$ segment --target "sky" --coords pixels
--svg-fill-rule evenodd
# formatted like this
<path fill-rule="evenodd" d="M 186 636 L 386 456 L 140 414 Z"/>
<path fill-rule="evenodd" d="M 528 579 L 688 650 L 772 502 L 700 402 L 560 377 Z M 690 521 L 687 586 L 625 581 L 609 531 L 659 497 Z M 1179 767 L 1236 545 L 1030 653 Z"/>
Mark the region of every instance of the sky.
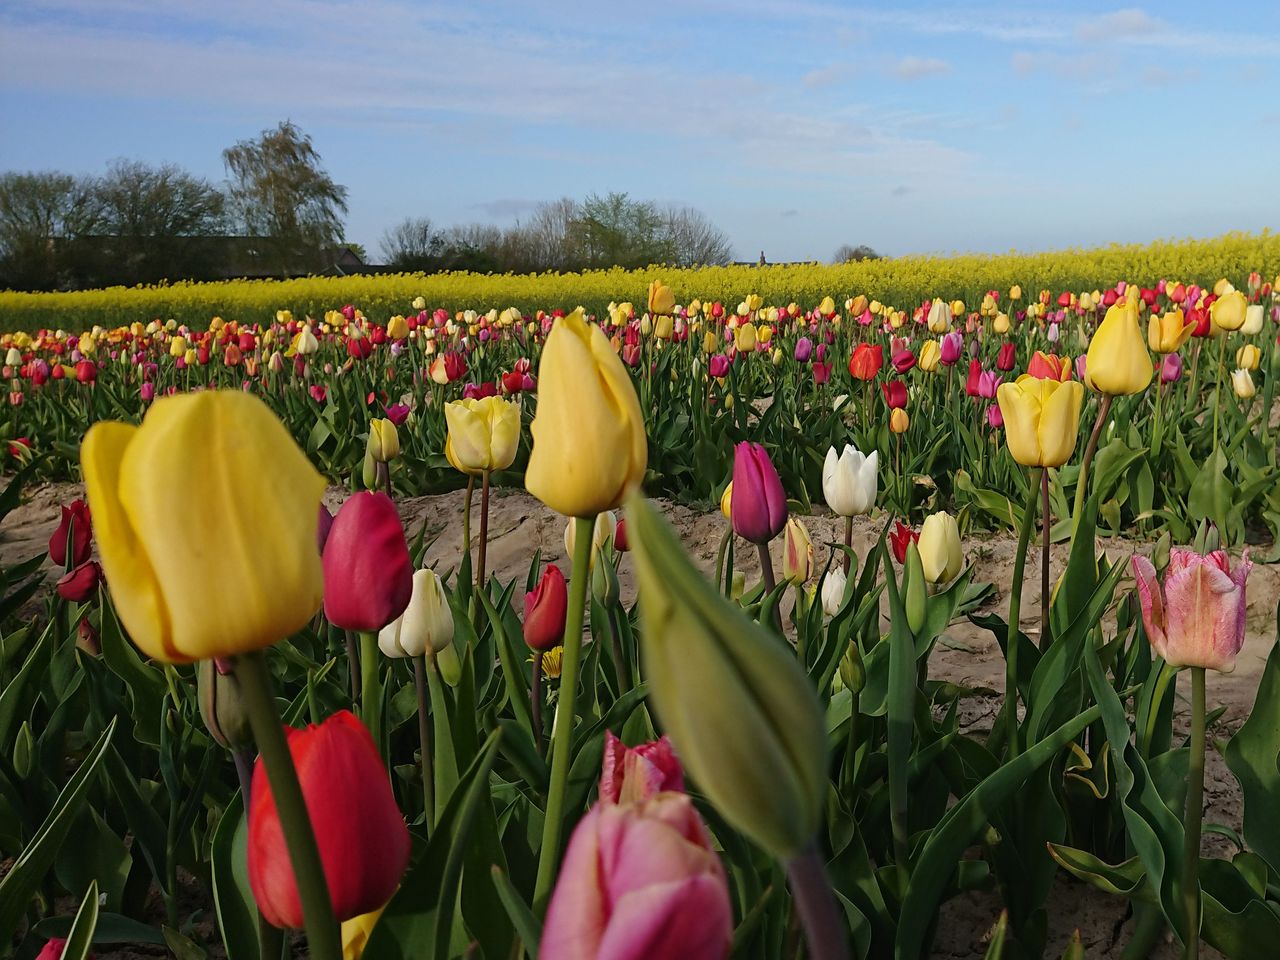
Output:
<path fill-rule="evenodd" d="M 362 0 L 0 0 L 0 169 L 100 172 L 115 157 L 175 163 L 217 182 L 225 177 L 220 151 L 288 118 L 310 134 L 331 176 L 350 189 L 346 236 L 376 255 L 383 231 L 406 216 L 428 216 L 439 225 L 475 221 L 510 224 L 544 200 L 617 190 L 638 198 L 698 207 L 730 236 L 738 259 L 829 259 L 839 244 L 867 244 L 884 254 L 1050 249 L 1280 227 L 1280 5 L 1272 0 L 1149 3 L 1140 7 L 1072 0 L 1031 0 L 1009 4 L 810 0 L 648 0 L 644 3 Z"/>

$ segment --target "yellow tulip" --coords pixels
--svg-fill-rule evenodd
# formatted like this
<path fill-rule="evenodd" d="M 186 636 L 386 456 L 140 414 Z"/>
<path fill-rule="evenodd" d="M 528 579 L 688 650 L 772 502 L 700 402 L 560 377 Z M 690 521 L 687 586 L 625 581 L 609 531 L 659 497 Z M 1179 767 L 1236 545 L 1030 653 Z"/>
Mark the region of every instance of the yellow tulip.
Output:
<path fill-rule="evenodd" d="M 1022 290 L 1020 285 L 1015 284 L 1009 288 L 1009 299 L 1013 301 L 1019 301 L 1022 297 Z"/>
<path fill-rule="evenodd" d="M 891 413 L 890 418 L 890 429 L 895 434 L 903 434 L 909 429 L 910 421 L 909 416 L 904 408 L 894 408 Z"/>
<path fill-rule="evenodd" d="M 860 294 L 846 301 L 846 309 L 850 316 L 857 317 L 862 315 L 867 310 L 868 302 L 865 295 Z"/>
<path fill-rule="evenodd" d="M 953 317 L 959 317 L 965 313 L 965 303 L 961 300 L 958 299 L 951 302 L 951 310 Z"/>
<path fill-rule="evenodd" d="M 744 353 L 753 351 L 756 345 L 757 335 L 756 327 L 748 321 L 738 326 L 734 332 L 735 346 L 738 351 Z"/>
<path fill-rule="evenodd" d="M 654 327 L 653 334 L 656 339 L 669 341 L 673 338 L 674 328 L 674 321 L 672 316 L 668 315 L 658 315 Z"/>
<path fill-rule="evenodd" d="M 1086 372 L 1089 385 L 1099 392 L 1115 396 L 1139 393 L 1147 387 L 1153 377 L 1153 366 L 1138 326 L 1136 306 L 1130 301 L 1121 301 L 1110 307 L 1092 339 L 1087 353 Z"/>
<path fill-rule="evenodd" d="M 463 399 L 445 404 L 445 415 L 448 431 L 446 442 L 446 456 L 454 466 L 462 472 L 474 475 L 507 468 L 513 462 L 519 442 L 521 421 L 519 406 L 501 397 L 492 396 L 479 399 Z"/>
<path fill-rule="evenodd" d="M 759 310 L 763 303 L 762 297 L 754 293 L 748 295 L 744 301 L 749 312 L 754 312 Z"/>
<path fill-rule="evenodd" d="M 1220 278 L 1214 285 L 1213 290 L 1214 294 L 1220 298 L 1236 290 L 1233 286 L 1226 278 Z"/>
<path fill-rule="evenodd" d="M 1249 371 L 1245 369 L 1237 369 L 1231 373 L 1232 388 L 1239 399 L 1249 399 L 1255 396 L 1256 389 Z"/>
<path fill-rule="evenodd" d="M 389 463 L 399 455 L 400 449 L 398 434 L 395 426 L 389 419 L 381 418 L 376 418 L 371 421 L 367 445 L 367 452 L 374 461 L 382 463 Z"/>
<path fill-rule="evenodd" d="M 1264 307 L 1260 304 L 1249 304 L 1246 309 L 1245 320 L 1241 328 L 1240 332 L 1248 336 L 1252 336 L 1261 332 L 1264 322 Z"/>
<path fill-rule="evenodd" d="M 186 339 L 181 336 L 176 336 L 170 340 L 169 349 L 170 356 L 175 358 L 184 357 L 188 348 Z"/>
<path fill-rule="evenodd" d="M 189 366 L 195 365 L 198 361 L 198 353 L 196 349 L 188 346 L 184 358 L 184 362 Z"/>
<path fill-rule="evenodd" d="M 1247 307 L 1247 302 L 1243 294 L 1233 289 L 1215 301 L 1210 307 L 1210 314 L 1214 326 L 1225 331 L 1235 331 L 1241 329 L 1245 323 Z"/>
<path fill-rule="evenodd" d="M 263 401 L 238 389 L 184 394 L 156 401 L 139 427 L 107 420 L 90 428 L 81 447 L 81 462 L 103 568 L 119 618 L 136 644 L 149 657 L 175 663 L 229 656 L 265 647 L 298 630 L 315 614 L 323 598 L 323 576 L 316 542 L 318 511 L 326 483 Z M 216 584 L 218 594 L 235 602 L 218 602 L 210 592 Z"/>
<path fill-rule="evenodd" d="M 823 316 L 829 316 L 835 313 L 836 308 L 835 303 L 832 297 L 828 295 L 823 298 L 818 307 L 818 313 Z"/>
<path fill-rule="evenodd" d="M 732 480 L 726 486 L 720 499 L 720 509 L 725 519 L 731 521 L 732 517 L 731 513 L 732 493 Z"/>
<path fill-rule="evenodd" d="M 927 340 L 921 346 L 917 360 L 917 367 L 924 372 L 934 372 L 938 367 L 940 360 L 940 344 L 934 340 Z"/>
<path fill-rule="evenodd" d="M 997 312 L 994 317 L 992 324 L 993 332 L 999 335 L 1005 335 L 1009 333 L 1011 324 L 1009 316 L 1002 312 Z"/>
<path fill-rule="evenodd" d="M 714 354 L 720 349 L 720 338 L 715 330 L 708 329 L 705 333 L 703 338 L 702 349 L 705 354 Z"/>
<path fill-rule="evenodd" d="M 400 315 L 396 315 L 389 320 L 387 326 L 387 336 L 392 339 L 399 340 L 406 339 L 409 335 L 409 330 L 406 318 Z"/>
<path fill-rule="evenodd" d="M 1076 381 L 1062 382 L 1023 375 L 1015 381 L 1001 384 L 997 391 L 997 399 L 1004 422 L 1006 440 L 1011 454 L 1017 462 L 1025 466 L 1057 467 L 1069 461 L 1076 445 L 1080 414 L 1083 401 L 1083 387 Z"/>
<path fill-rule="evenodd" d="M 1260 364 L 1261 356 L 1261 351 L 1255 344 L 1247 344 L 1242 346 L 1237 350 L 1236 357 L 1236 363 L 1237 367 L 1250 371 L 1257 370 Z"/>
<path fill-rule="evenodd" d="M 917 546 L 926 580 L 933 584 L 944 584 L 958 576 L 963 566 L 963 559 L 957 521 L 947 512 L 938 512 L 927 517 L 922 526 Z"/>
<path fill-rule="evenodd" d="M 532 426 L 533 446 L 525 478 L 527 491 L 565 516 L 588 517 L 619 506 L 630 488 L 642 482 L 647 462 L 647 441 L 641 409 L 626 369 L 599 327 L 587 325 L 580 308 L 556 322 L 544 346 L 539 370 L 537 414 Z"/>
<path fill-rule="evenodd" d="M 371 912 L 354 917 L 342 922 L 340 930 L 343 954 L 343 960 L 360 960 L 370 935 L 383 912 L 384 907 Z"/>
<path fill-rule="evenodd" d="M 1151 315 L 1148 324 L 1148 344 L 1153 353 L 1166 354 L 1176 352 L 1191 336 L 1195 328 L 1195 321 L 1185 322 L 1183 311 L 1175 309 L 1161 316 Z"/>
<path fill-rule="evenodd" d="M 802 521 L 798 517 L 792 516 L 787 519 L 784 532 L 783 579 L 794 585 L 801 585 L 807 581 L 812 574 L 814 561 L 814 550 L 811 538 Z"/>

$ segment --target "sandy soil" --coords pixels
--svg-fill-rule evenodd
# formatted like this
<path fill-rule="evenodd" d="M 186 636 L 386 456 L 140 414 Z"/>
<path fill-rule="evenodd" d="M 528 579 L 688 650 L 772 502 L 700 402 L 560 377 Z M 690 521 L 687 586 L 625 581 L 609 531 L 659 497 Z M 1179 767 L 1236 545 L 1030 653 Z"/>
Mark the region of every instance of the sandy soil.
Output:
<path fill-rule="evenodd" d="M 1246 645 L 1231 675 L 1209 674 L 1208 706 L 1224 705 L 1227 710 L 1210 736 L 1226 740 L 1249 713 L 1267 655 L 1274 640 L 1276 600 L 1280 595 L 1280 567 L 1256 566 L 1250 578 Z M 543 558 L 568 569 L 563 540 L 564 520 L 522 491 L 495 490 L 490 509 L 488 569 L 502 580 L 524 580 L 534 549 L 541 549 Z M 989 727 L 1002 694 L 1004 662 L 993 636 L 963 619 L 951 625 L 931 656 L 930 675 L 985 692 L 965 710 L 966 721 L 975 731 Z M 1049 957 L 1061 956 L 1075 927 L 1080 927 L 1089 957 L 1117 957 L 1129 930 L 1120 928 L 1125 904 L 1064 877 L 1051 903 Z M 9 564 L 43 551 L 58 521 L 59 505 L 81 494 L 76 485 L 60 484 L 38 488 L 0 524 L 0 564 Z M 441 572 L 456 565 L 460 550 L 463 491 L 443 495 L 405 499 L 398 504 L 411 537 L 425 522 L 428 539 L 435 538 L 426 559 Z M 986 950 L 983 941 L 1000 909 L 995 894 L 979 893 L 957 898 L 944 908 L 934 955 L 947 958 L 982 957 Z M 1012 536 L 984 534 L 965 543 L 968 558 L 975 566 L 974 581 L 995 583 L 998 592 L 988 609 L 1006 612 L 1015 544 Z M 699 566 L 711 572 L 724 523 L 719 513 L 699 513 L 665 502 L 662 507 Z M 1240 828 L 1241 822 L 1240 790 L 1216 752 L 1210 751 L 1206 789 L 1206 820 Z M 1026 571 L 1022 629 L 1031 637 L 1038 632 L 1039 553 L 1033 549 Z M 842 520 L 820 514 L 807 520 L 821 563 L 825 561 L 825 545 L 840 539 Z M 854 543 L 860 557 L 875 543 L 880 524 L 860 517 L 854 528 Z M 1109 539 L 1102 544 L 1113 561 L 1149 547 L 1145 544 Z M 625 559 L 619 574 L 624 601 L 629 603 L 636 595 L 632 564 Z M 760 569 L 753 551 L 738 550 L 738 565 L 752 581 Z M 1066 545 L 1055 546 L 1051 566 L 1055 578 L 1066 560 Z M 1184 721 L 1188 690 L 1185 676 L 1179 686 L 1179 723 Z M 326 497 L 332 509 L 340 503 L 344 492 L 334 489 Z M 1175 957 L 1170 945 L 1154 953 L 1153 957 Z M 780 567 L 781 542 L 774 543 L 774 564 Z M 1213 849 L 1214 837 L 1208 837 L 1205 849 Z"/>

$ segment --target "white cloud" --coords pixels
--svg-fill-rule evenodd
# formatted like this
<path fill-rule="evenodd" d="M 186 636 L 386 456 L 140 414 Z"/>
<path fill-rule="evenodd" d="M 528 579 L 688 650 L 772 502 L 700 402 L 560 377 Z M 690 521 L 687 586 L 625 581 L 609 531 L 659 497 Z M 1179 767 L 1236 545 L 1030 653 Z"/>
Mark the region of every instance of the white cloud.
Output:
<path fill-rule="evenodd" d="M 1077 29 L 1077 35 L 1085 41 L 1103 40 L 1120 40 L 1125 38 L 1142 37 L 1166 30 L 1166 26 L 1139 8 L 1125 8 L 1082 22 Z"/>
<path fill-rule="evenodd" d="M 913 56 L 907 56 L 900 60 L 894 67 L 894 74 L 903 79 L 915 79 L 948 73 L 951 68 L 947 62 L 936 58 L 925 58 Z"/>

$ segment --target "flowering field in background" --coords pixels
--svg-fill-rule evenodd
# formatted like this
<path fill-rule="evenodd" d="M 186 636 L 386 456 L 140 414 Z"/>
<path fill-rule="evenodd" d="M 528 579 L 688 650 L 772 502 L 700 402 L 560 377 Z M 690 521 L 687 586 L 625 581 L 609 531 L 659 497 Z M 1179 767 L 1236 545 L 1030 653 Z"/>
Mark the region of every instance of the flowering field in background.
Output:
<path fill-rule="evenodd" d="M 84 304 L 0 334 L 7 397 L 2 518 L 37 479 L 82 480 L 86 499 L 67 503 L 45 553 L 0 571 L 0 940 L 20 958 L 82 960 L 109 943 L 160 943 L 185 960 L 219 947 L 230 960 L 277 960 L 288 930 L 303 930 L 313 959 L 690 960 L 928 957 L 948 898 L 986 893 L 985 956 L 1045 957 L 1057 881 L 1067 877 L 1128 901 L 1127 956 L 1154 956 L 1166 941 L 1192 960 L 1204 941 L 1234 960 L 1267 960 L 1280 936 L 1280 647 L 1270 648 L 1252 715 L 1226 726 L 1207 700 L 1206 674 L 1232 672 L 1250 631 L 1246 593 L 1255 564 L 1280 560 L 1280 472 L 1273 416 L 1280 304 L 1271 237 L 1063 255 L 807 267 L 552 278 L 403 277 L 54 296 L 28 303 Z M 564 520 L 565 570 L 531 548 L 514 578 L 491 570 L 493 487 L 521 487 Z M 961 620 L 993 636 L 1004 684 L 996 691 L 931 675 L 931 655 Z M 395 498 L 466 487 L 464 513 L 436 543 L 402 525 Z M 650 497 L 665 497 L 724 515 L 706 574 Z M 1205 825 L 1207 749 L 1219 752 L 1244 801 L 1241 823 Z M 970 557 L 990 527 L 1017 533 L 1010 583 L 976 583 Z M 191 294 L 186 313 L 159 309 L 146 298 Z M 1099 548 L 1099 534 L 1129 537 L 1129 557 Z M 349 490 L 335 516 L 323 503 L 332 484 Z M 877 531 L 855 550 L 855 517 Z"/>
<path fill-rule="evenodd" d="M 1150 287 L 1160 278 L 1175 276 L 1205 284 L 1224 276 L 1241 282 L 1250 268 L 1272 275 L 1280 266 L 1280 235 L 1229 234 L 1215 239 L 1173 241 L 1034 254 L 914 256 L 830 266 L 815 264 L 648 270 L 613 269 L 583 273 L 530 275 L 408 274 L 267 281 L 238 281 L 51 293 L 0 292 L 0 330 L 70 329 L 171 319 L 200 328 L 214 316 L 261 323 L 281 309 L 318 317 L 336 302 L 356 302 L 372 317 L 402 312 L 416 296 L 446 310 L 519 308 L 524 311 L 579 306 L 599 314 L 610 301 L 642 302 L 650 280 L 659 272 L 683 297 L 737 303 L 753 292 L 769 303 L 816 303 L 829 293 L 862 292 L 879 301 L 902 304 L 921 301 L 941 291 L 969 301 L 989 289 L 1006 289 L 1017 283 L 1028 289 L 1083 290 L 1122 278 Z"/>

